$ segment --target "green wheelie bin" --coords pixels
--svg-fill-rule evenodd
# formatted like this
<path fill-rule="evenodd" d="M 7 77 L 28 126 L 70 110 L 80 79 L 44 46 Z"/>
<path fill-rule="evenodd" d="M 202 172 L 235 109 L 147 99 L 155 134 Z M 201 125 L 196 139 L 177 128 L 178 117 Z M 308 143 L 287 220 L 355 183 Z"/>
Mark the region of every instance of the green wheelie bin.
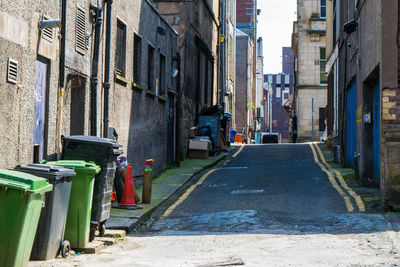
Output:
<path fill-rule="evenodd" d="M 76 160 L 59 160 L 61 161 L 47 162 L 47 164 L 58 166 L 73 168 L 76 174 L 76 176 L 72 178 L 72 183 L 67 217 L 64 238 L 69 241 L 72 248 L 85 248 L 89 241 L 90 223 L 92 208 L 92 204 L 94 181 L 95 175 L 99 173 L 101 170 L 100 166 L 96 165 L 95 163 Z"/>
<path fill-rule="evenodd" d="M 7 267 L 14 266 L 16 267 L 27 266 L 31 252 L 39 220 L 40 215 L 44 201 L 45 193 L 51 191 L 52 187 L 47 180 L 30 174 L 9 170 L 0 169 L 0 267 Z"/>

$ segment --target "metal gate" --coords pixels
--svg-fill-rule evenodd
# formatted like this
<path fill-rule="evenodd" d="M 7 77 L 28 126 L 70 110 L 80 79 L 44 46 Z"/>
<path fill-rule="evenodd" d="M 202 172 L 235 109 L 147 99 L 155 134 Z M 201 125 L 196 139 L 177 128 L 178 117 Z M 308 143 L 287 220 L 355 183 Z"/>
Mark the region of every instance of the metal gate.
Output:
<path fill-rule="evenodd" d="M 354 168 L 354 153 L 356 150 L 356 83 L 354 82 L 350 88 L 347 93 L 346 120 L 346 144 L 345 161 L 347 166 Z"/>
<path fill-rule="evenodd" d="M 373 91 L 373 100 L 372 117 L 373 139 L 373 173 L 374 177 L 378 183 L 379 185 L 381 176 L 380 173 L 381 164 L 380 161 L 380 150 L 381 152 L 380 143 L 380 91 L 379 80 L 378 83 L 374 86 Z"/>

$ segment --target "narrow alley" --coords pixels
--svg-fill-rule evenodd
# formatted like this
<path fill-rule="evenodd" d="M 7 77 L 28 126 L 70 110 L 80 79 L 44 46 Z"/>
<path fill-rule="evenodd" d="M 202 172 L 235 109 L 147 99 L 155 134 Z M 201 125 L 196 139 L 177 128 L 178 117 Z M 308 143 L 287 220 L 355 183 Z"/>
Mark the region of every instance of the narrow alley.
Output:
<path fill-rule="evenodd" d="M 333 175 L 318 144 L 302 144 L 248 145 L 239 147 L 231 152 L 227 158 L 214 167 L 199 174 L 185 192 L 171 202 L 159 207 L 143 227 L 132 233 L 121 243 L 103 250 L 100 254 L 74 256 L 67 260 L 50 261 L 39 265 L 31 262 L 29 266 L 58 266 L 232 266 L 240 265 L 251 266 L 373 266 L 377 265 L 396 266 L 399 262 L 399 225 L 397 217 L 367 209 L 359 195 L 343 180 Z M 330 173 L 329 177 L 324 169 Z"/>

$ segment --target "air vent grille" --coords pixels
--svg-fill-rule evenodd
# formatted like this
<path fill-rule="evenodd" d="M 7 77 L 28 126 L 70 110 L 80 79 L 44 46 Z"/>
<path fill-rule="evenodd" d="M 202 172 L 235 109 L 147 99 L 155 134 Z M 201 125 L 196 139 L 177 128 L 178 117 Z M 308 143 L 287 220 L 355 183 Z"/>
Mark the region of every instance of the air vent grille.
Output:
<path fill-rule="evenodd" d="M 14 60 L 10 58 L 9 57 L 8 61 L 7 78 L 8 82 L 16 84 L 18 81 L 18 61 Z"/>
<path fill-rule="evenodd" d="M 90 46 L 90 33 L 87 32 L 86 35 L 86 50 L 89 50 Z"/>
<path fill-rule="evenodd" d="M 86 13 L 84 9 L 78 6 L 77 8 L 76 21 L 76 51 L 83 54 L 85 53 L 87 45 L 87 42 L 86 37 L 87 39 L 86 30 Z"/>
<path fill-rule="evenodd" d="M 46 27 L 46 28 L 42 30 L 41 35 L 42 33 L 42 38 L 50 42 L 54 41 L 53 40 L 53 29 L 49 27 Z M 51 19 L 49 17 L 45 16 L 42 17 L 43 20 L 46 20 Z"/>

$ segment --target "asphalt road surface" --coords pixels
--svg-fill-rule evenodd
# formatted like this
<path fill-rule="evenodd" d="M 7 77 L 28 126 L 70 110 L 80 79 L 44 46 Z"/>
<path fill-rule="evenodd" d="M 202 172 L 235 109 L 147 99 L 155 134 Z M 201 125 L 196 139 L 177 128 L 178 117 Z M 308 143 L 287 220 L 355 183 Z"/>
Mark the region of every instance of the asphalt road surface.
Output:
<path fill-rule="evenodd" d="M 202 175 L 199 181 L 186 191 L 184 195 L 159 212 L 160 217 L 150 219 L 147 226 L 141 232 L 135 233 L 119 245 L 108 248 L 102 255 L 82 257 L 78 260 L 71 261 L 74 265 L 91 266 L 259 266 L 394 266 L 400 263 L 398 226 L 389 220 L 382 214 L 358 211 L 354 196 L 351 202 L 356 209 L 351 213 L 345 203 L 345 197 L 338 191 L 343 190 L 348 198 L 352 198 L 344 188 L 337 190 L 327 175 L 316 162 L 309 144 L 278 144 L 276 145 L 247 145 L 239 153 Z"/>

